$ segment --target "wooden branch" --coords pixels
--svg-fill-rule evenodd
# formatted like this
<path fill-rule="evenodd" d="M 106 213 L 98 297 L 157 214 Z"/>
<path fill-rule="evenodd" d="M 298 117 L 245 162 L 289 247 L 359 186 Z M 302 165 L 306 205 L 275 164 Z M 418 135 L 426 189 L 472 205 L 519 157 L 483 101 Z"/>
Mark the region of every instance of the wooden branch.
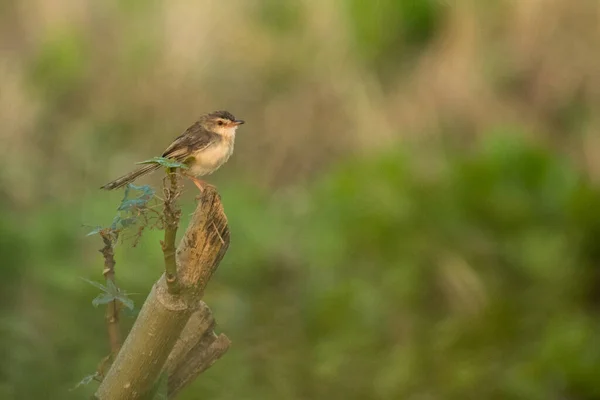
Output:
<path fill-rule="evenodd" d="M 170 294 L 164 274 L 155 285 L 146 300 L 132 329 L 111 368 L 96 392 L 96 399 L 105 400 L 141 399 L 151 391 L 165 364 L 168 357 L 194 311 L 201 307 L 201 297 L 209 280 L 221 261 L 229 245 L 229 233 L 227 222 L 219 196 L 213 188 L 206 188 L 203 193 L 190 223 L 180 243 L 176 254 L 178 275 L 181 287 L 180 294 Z"/>
<path fill-rule="evenodd" d="M 165 368 L 168 372 L 168 398 L 173 399 L 184 388 L 196 379 L 198 375 L 207 369 L 228 350 L 231 341 L 223 334 L 216 336 L 214 332 L 215 322 L 211 310 L 202 302 L 198 310 L 192 315 L 168 359 Z"/>
<path fill-rule="evenodd" d="M 214 328 L 215 322 L 211 310 L 202 300 L 198 307 L 191 316 L 169 356 L 165 365 L 170 374 L 179 366 L 185 356 L 199 341 L 202 336 L 209 330 Z"/>
<path fill-rule="evenodd" d="M 180 391 L 191 383 L 203 372 L 207 369 L 226 353 L 230 346 L 231 342 L 224 333 L 218 336 L 211 330 L 205 334 L 197 345 L 185 357 L 186 362 L 180 364 L 180 368 L 169 375 L 168 386 L 168 398 L 173 399 Z"/>
<path fill-rule="evenodd" d="M 161 243 L 164 256 L 166 282 L 168 287 L 169 293 L 174 294 L 179 293 L 181 289 L 178 277 L 175 253 L 175 243 L 181 212 L 177 205 L 176 200 L 179 196 L 180 192 L 177 183 L 177 176 L 174 168 L 170 168 L 168 172 L 168 176 L 170 183 L 170 187 L 165 184 L 164 191 L 164 239 Z"/>
<path fill-rule="evenodd" d="M 116 358 L 121 346 L 121 337 L 119 321 L 119 311 L 120 309 L 118 300 L 115 299 L 107 304 L 105 316 L 110 346 L 112 359 Z M 113 232 L 100 232 L 101 237 L 105 246 L 99 251 L 103 254 L 104 260 L 104 267 L 103 274 L 107 282 L 110 281 L 116 286 L 115 275 L 115 264 L 113 248 Z"/>

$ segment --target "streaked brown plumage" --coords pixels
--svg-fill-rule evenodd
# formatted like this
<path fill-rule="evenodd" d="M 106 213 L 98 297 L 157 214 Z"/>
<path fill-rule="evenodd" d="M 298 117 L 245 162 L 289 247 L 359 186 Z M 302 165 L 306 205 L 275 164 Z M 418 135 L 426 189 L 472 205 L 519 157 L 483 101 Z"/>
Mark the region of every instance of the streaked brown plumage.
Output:
<path fill-rule="evenodd" d="M 216 111 L 202 116 L 180 136 L 175 139 L 167 149 L 163 152 L 162 157 L 173 159 L 186 164 L 189 168 L 183 171 L 185 175 L 188 175 L 201 190 L 203 182 L 195 178 L 210 174 L 215 171 L 228 160 L 233 151 L 236 129 L 245 121 L 236 119 L 232 114 L 226 111 Z M 131 172 L 108 183 L 100 188 L 110 190 L 122 187 L 132 182 L 139 177 L 161 168 L 160 164 L 147 164 Z"/>

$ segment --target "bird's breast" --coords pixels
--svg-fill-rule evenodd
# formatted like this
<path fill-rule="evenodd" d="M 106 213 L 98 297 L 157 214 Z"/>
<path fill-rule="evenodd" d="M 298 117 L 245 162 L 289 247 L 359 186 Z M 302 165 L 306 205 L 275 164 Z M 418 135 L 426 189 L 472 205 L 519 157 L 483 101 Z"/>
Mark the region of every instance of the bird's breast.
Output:
<path fill-rule="evenodd" d="M 209 174 L 215 171 L 227 161 L 233 152 L 234 142 L 234 138 L 224 138 L 205 149 L 194 154 L 195 161 L 190 166 L 190 173 L 196 176 L 200 176 Z"/>

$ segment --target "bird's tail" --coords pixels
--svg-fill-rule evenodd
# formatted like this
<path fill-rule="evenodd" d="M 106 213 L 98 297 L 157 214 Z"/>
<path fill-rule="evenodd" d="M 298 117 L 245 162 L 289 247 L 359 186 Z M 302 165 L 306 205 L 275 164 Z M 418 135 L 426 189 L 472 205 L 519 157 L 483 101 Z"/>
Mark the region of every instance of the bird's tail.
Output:
<path fill-rule="evenodd" d="M 108 183 L 101 187 L 101 189 L 111 190 L 122 187 L 132 182 L 139 177 L 146 174 L 154 171 L 160 168 L 160 164 L 147 164 L 131 172 Z"/>

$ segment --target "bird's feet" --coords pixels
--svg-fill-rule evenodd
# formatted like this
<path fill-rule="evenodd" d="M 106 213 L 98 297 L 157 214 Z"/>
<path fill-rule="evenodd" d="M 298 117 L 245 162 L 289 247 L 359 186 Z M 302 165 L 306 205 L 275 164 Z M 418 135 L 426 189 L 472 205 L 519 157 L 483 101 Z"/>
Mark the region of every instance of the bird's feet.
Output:
<path fill-rule="evenodd" d="M 196 186 L 197 186 L 201 193 L 200 195 L 196 196 L 196 200 L 200 200 L 205 189 L 208 188 L 216 189 L 215 185 L 210 184 L 205 181 L 193 177 L 189 177 Z"/>
<path fill-rule="evenodd" d="M 205 181 L 186 174 L 185 176 L 191 180 L 196 186 L 200 191 L 202 193 L 203 193 L 205 188 L 211 188 L 216 189 L 215 185 L 210 184 Z"/>

